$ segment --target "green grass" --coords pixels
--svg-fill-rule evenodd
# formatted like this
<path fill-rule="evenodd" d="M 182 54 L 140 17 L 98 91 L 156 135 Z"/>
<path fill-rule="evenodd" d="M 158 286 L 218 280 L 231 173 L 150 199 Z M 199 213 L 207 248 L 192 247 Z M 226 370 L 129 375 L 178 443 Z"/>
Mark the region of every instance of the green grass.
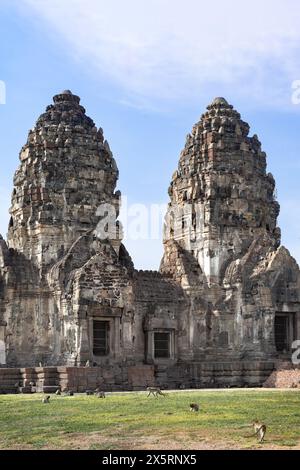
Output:
<path fill-rule="evenodd" d="M 73 397 L 51 396 L 51 404 L 45 404 L 41 402 L 42 395 L 0 395 L 0 449 L 129 449 L 140 448 L 164 449 L 172 448 L 193 449 L 220 446 L 226 448 L 256 448 L 299 447 L 300 433 L 300 391 L 234 391 L 230 390 L 212 392 L 201 391 L 189 392 L 169 392 L 166 397 L 154 398 L 147 398 L 146 393 L 113 394 L 104 399 L 78 394 Z M 258 444 L 255 437 L 247 437 L 252 431 L 249 425 L 255 418 L 264 421 L 268 427 L 266 442 L 262 445 Z M 198 414 L 189 412 L 190 402 L 199 402 L 201 409 Z"/>

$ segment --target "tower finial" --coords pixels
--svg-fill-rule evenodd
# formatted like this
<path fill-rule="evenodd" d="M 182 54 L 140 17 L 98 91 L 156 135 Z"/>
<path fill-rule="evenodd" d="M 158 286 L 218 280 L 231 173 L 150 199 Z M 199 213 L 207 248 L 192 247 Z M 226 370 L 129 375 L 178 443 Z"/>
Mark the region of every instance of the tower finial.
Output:
<path fill-rule="evenodd" d="M 221 97 L 218 97 L 214 99 L 211 105 L 212 106 L 229 106 L 229 104 L 225 98 Z"/>
<path fill-rule="evenodd" d="M 53 97 L 54 103 L 69 102 L 80 104 L 80 98 L 76 95 L 75 95 L 69 90 L 65 90 L 61 92 Z"/>

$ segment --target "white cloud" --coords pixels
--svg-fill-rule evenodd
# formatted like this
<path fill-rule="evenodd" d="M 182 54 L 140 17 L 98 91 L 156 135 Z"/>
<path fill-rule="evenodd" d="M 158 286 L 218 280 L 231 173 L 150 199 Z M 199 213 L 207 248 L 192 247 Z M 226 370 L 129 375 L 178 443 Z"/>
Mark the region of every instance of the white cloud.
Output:
<path fill-rule="evenodd" d="M 150 0 L 146 2 L 139 0 L 50 0 L 20 0 L 26 7 L 48 23 L 49 27 L 61 36 L 69 52 L 99 73 L 120 86 L 124 95 L 124 101 L 139 106 L 149 100 L 187 100 L 219 90 L 243 98 L 251 96 L 251 103 L 267 105 L 287 106 L 291 105 L 292 81 L 300 78 L 300 3 L 296 0 L 253 0 L 247 8 L 241 0 L 217 0 L 210 2 L 203 0 Z"/>

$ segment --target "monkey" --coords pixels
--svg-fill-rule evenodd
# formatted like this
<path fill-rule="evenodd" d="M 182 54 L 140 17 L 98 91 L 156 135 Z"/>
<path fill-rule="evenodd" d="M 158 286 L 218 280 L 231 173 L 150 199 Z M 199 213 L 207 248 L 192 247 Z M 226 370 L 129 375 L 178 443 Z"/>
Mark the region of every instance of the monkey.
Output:
<path fill-rule="evenodd" d="M 31 393 L 37 392 L 36 391 L 36 383 L 33 381 L 32 380 L 29 384 L 31 388 Z"/>
<path fill-rule="evenodd" d="M 266 425 L 258 420 L 256 420 L 251 423 L 251 424 L 254 430 L 254 434 L 246 435 L 243 437 L 250 437 L 257 436 L 257 439 L 258 437 L 260 443 L 262 443 L 264 439 L 266 433 L 267 427 Z M 245 426 L 240 426 L 243 427 L 247 427 Z"/>
<path fill-rule="evenodd" d="M 159 387 L 147 387 L 148 394 L 147 397 L 149 397 L 152 393 L 154 397 L 158 397 L 158 395 L 166 396 L 160 389 Z"/>
<path fill-rule="evenodd" d="M 86 395 L 90 396 L 95 394 L 94 393 L 92 390 L 91 390 L 86 390 Z"/>
<path fill-rule="evenodd" d="M 252 423 L 254 430 L 254 435 L 256 435 L 259 440 L 260 443 L 262 443 L 264 439 L 266 432 L 267 427 L 266 426 L 265 424 L 257 420 Z"/>
<path fill-rule="evenodd" d="M 45 403 L 50 403 L 50 396 L 49 395 L 45 397 L 43 397 L 42 402 L 42 403 L 47 404 Z"/>
<path fill-rule="evenodd" d="M 190 411 L 193 412 L 199 412 L 199 405 L 195 403 L 191 403 L 190 406 Z"/>
<path fill-rule="evenodd" d="M 105 392 L 101 391 L 99 391 L 96 393 L 96 397 L 99 398 L 106 398 Z"/>
<path fill-rule="evenodd" d="M 61 391 L 60 388 L 58 388 L 55 393 L 57 396 L 61 395 Z"/>

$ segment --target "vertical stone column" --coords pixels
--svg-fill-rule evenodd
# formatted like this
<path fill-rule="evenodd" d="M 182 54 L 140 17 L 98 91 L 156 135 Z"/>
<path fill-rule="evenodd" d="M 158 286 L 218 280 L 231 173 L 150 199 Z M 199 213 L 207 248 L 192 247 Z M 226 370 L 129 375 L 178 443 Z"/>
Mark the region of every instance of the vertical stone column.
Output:
<path fill-rule="evenodd" d="M 0 367 L 2 364 L 2 366 L 6 364 L 6 343 L 5 339 L 6 331 L 6 324 L 5 322 L 1 322 L 0 325 Z"/>
<path fill-rule="evenodd" d="M 295 323 L 295 339 L 299 341 L 300 341 L 300 311 L 298 312 L 296 312 Z"/>
<path fill-rule="evenodd" d="M 146 363 L 153 363 L 154 357 L 154 332 L 152 331 L 147 331 L 147 342 L 146 359 Z"/>
<path fill-rule="evenodd" d="M 119 317 L 115 317 L 114 322 L 114 352 L 115 358 L 119 358 L 121 353 L 120 350 L 120 319 Z"/>
<path fill-rule="evenodd" d="M 79 322 L 78 326 L 79 330 L 78 341 L 78 365 L 85 365 L 87 361 L 92 359 L 91 351 L 93 346 L 90 341 L 89 336 L 89 319 L 87 318 L 85 319 L 80 319 Z"/>

